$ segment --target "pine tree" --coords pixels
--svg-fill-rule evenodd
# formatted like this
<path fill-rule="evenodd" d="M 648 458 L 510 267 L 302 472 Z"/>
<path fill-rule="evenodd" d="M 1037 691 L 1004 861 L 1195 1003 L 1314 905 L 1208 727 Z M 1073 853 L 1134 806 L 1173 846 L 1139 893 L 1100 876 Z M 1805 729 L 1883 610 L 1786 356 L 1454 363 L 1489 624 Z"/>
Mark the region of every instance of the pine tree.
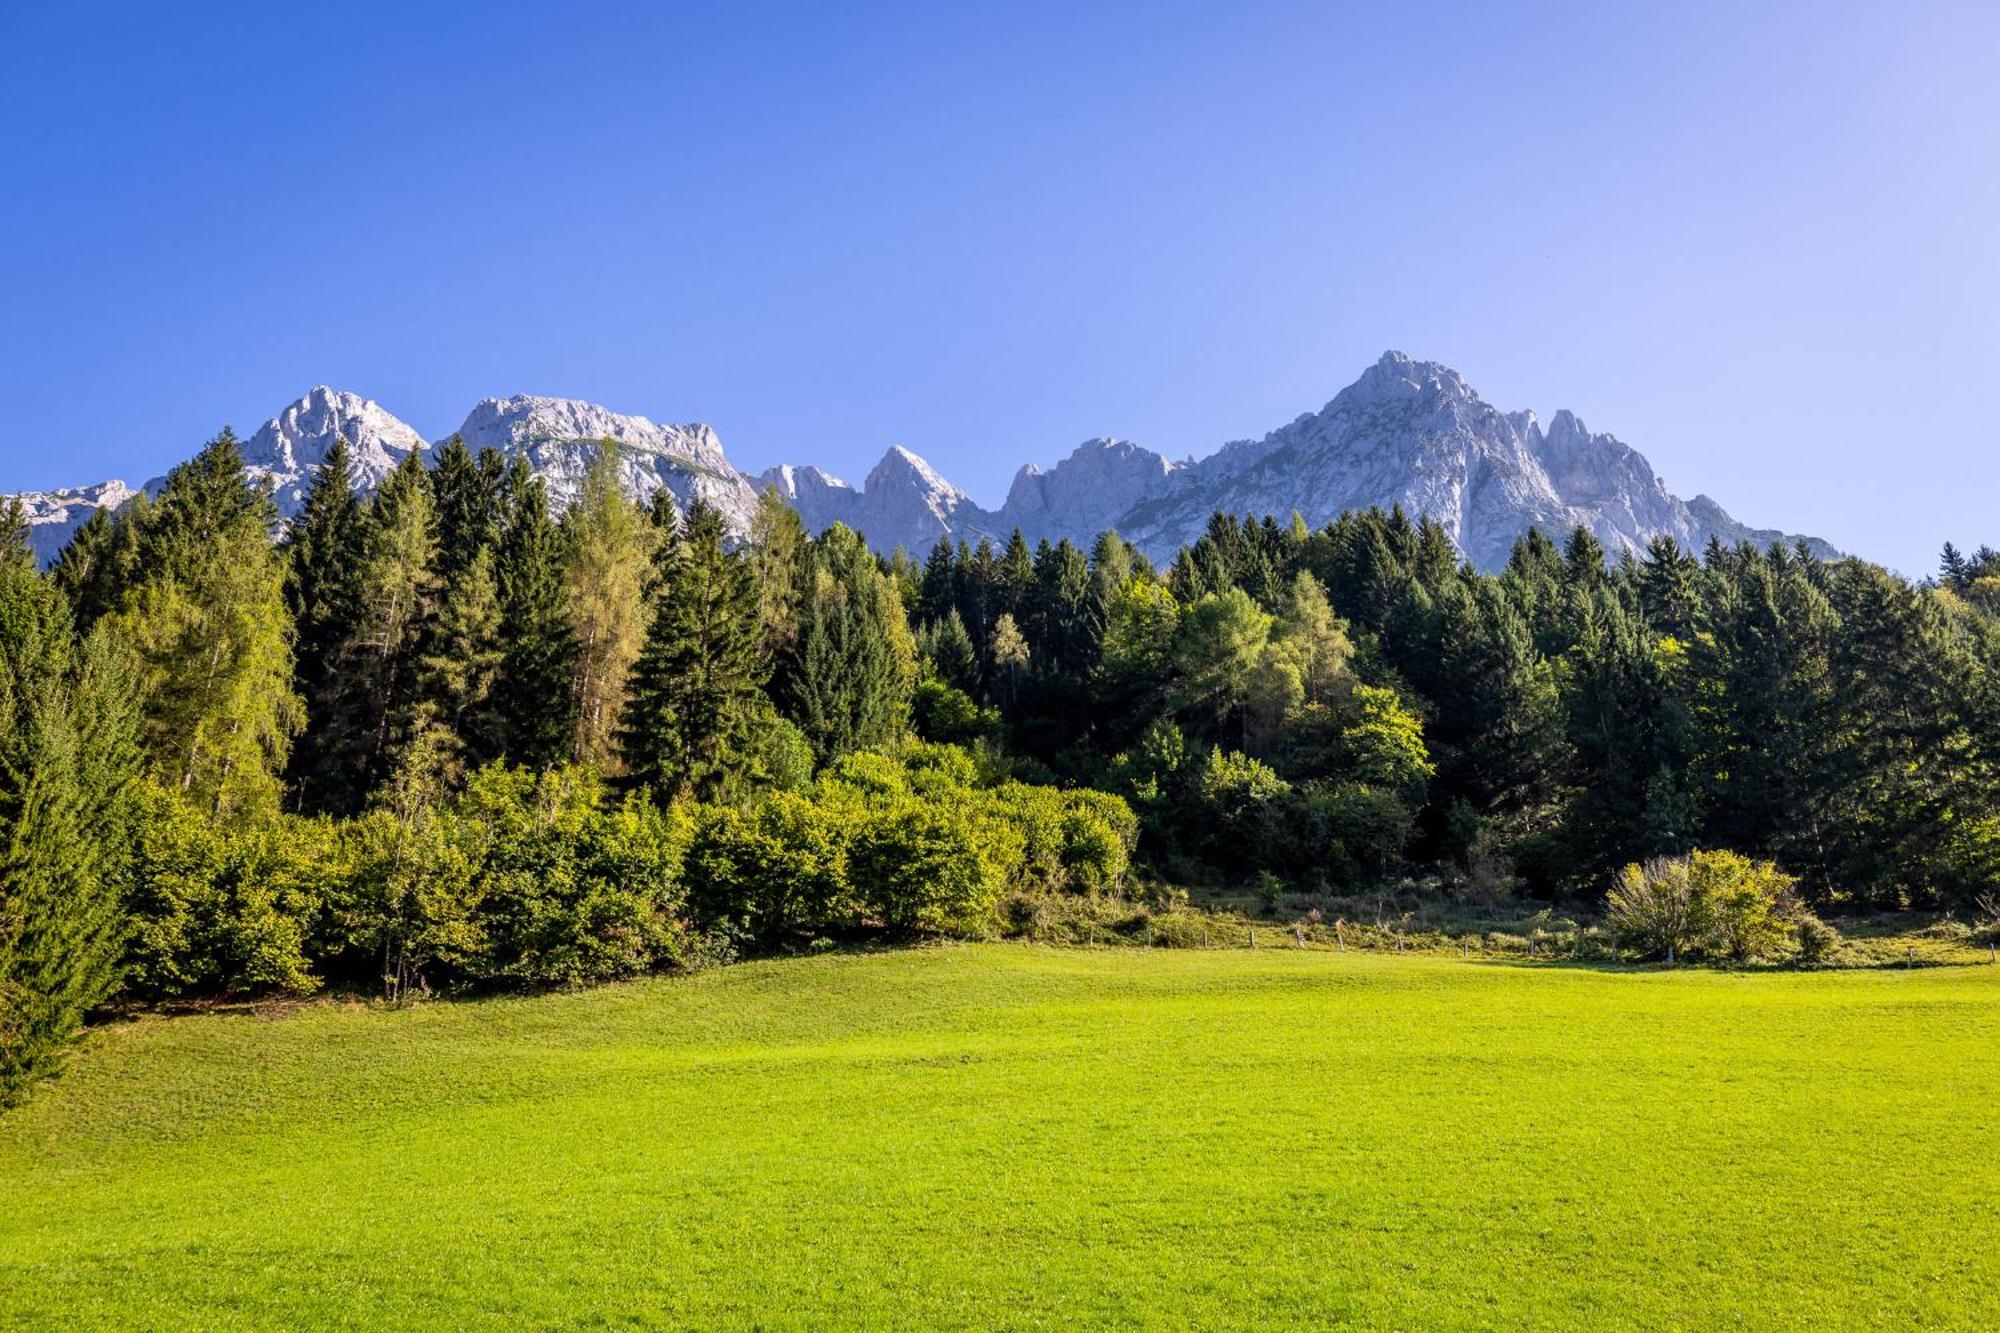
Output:
<path fill-rule="evenodd" d="M 438 452 L 431 480 L 437 519 L 438 553 L 435 573 L 448 590 L 459 574 L 469 567 L 478 554 L 498 541 L 505 518 L 505 467 L 499 454 L 488 447 L 475 456 L 467 449 L 460 436 L 454 435 Z"/>
<path fill-rule="evenodd" d="M 136 690 L 107 634 L 94 634 L 78 648 L 66 600 L 35 572 L 17 501 L 0 518 L 0 697 L 0 1107 L 19 1101 L 34 1081 L 54 1070 L 89 1010 L 109 995 L 117 981 L 126 928 L 121 899 L 129 851 L 128 794 L 139 765 Z"/>
<path fill-rule="evenodd" d="M 837 523 L 814 543 L 812 589 L 803 606 L 799 636 L 780 678 L 778 692 L 786 715 L 800 727 L 822 762 L 853 750 L 884 744 L 900 736 L 907 724 L 915 668 L 913 643 L 894 582 L 883 574 L 858 535 Z"/>
<path fill-rule="evenodd" d="M 422 715 L 418 725 L 436 731 L 435 749 L 449 779 L 464 767 L 499 758 L 504 747 L 504 734 L 490 707 L 505 656 L 502 638 L 502 611 L 493 545 L 479 546 L 470 563 L 459 570 L 443 591 L 437 612 L 427 630 L 417 666 L 416 688 Z"/>
<path fill-rule="evenodd" d="M 438 607 L 440 586 L 435 567 L 438 556 L 437 520 L 430 476 L 413 453 L 382 481 L 363 512 L 358 543 L 359 563 L 354 582 L 355 611 L 352 630 L 339 650 L 340 694 L 329 727 L 331 751 L 352 773 L 354 790 L 372 794 L 394 772 L 403 750 L 427 725 L 428 717 L 419 688 L 420 657 Z"/>
<path fill-rule="evenodd" d="M 916 616 L 920 622 L 928 624 L 941 623 L 949 612 L 956 608 L 959 582 L 957 560 L 951 537 L 940 536 L 930 552 L 919 580 Z"/>
<path fill-rule="evenodd" d="M 1020 529 L 1016 528 L 1012 533 L 1003 554 L 998 559 L 994 572 L 992 611 L 1012 615 L 1019 627 L 1027 619 L 1034 586 L 1034 572 L 1033 557 Z"/>
<path fill-rule="evenodd" d="M 971 696 L 977 696 L 980 685 L 980 667 L 976 649 L 956 608 L 947 608 L 943 619 L 927 625 L 920 639 L 920 652 L 936 679 Z"/>
<path fill-rule="evenodd" d="M 616 756 L 615 734 L 629 673 L 642 645 L 645 631 L 645 590 L 650 574 L 654 531 L 643 512 L 621 489 L 618 446 L 606 439 L 587 468 L 578 496 L 563 518 L 566 606 L 575 649 L 573 690 L 576 706 L 572 759 L 580 763 L 608 766 Z"/>
<path fill-rule="evenodd" d="M 140 536 L 138 562 L 143 578 L 106 622 L 137 662 L 149 762 L 159 781 L 192 795 L 215 815 L 263 814 L 278 807 L 280 779 L 302 711 L 293 687 L 291 629 L 284 602 L 284 564 L 269 539 L 276 515 L 267 492 L 248 481 L 234 435 L 226 430 L 191 460 L 169 472 L 164 492 Z"/>
<path fill-rule="evenodd" d="M 139 559 L 141 536 L 151 521 L 153 510 L 152 498 L 142 491 L 115 511 L 103 507 L 97 508 L 60 552 L 50 571 L 52 582 L 68 603 L 79 635 L 88 634 L 101 619 L 120 608 L 127 594 L 143 580 Z"/>
<path fill-rule="evenodd" d="M 752 523 L 749 545 L 749 561 L 758 595 L 765 656 L 775 662 L 789 652 L 797 637 L 801 602 L 809 586 L 809 538 L 798 512 L 769 487 L 760 495 Z"/>
<path fill-rule="evenodd" d="M 362 797 L 355 774 L 342 764 L 332 741 L 342 678 L 337 654 L 353 633 L 358 609 L 356 582 L 361 567 L 361 507 L 353 488 L 351 453 L 345 439 L 336 439 L 309 485 L 302 510 L 288 530 L 281 548 L 285 566 L 285 600 L 294 625 L 294 687 L 304 707 L 304 727 L 290 756 L 286 777 L 302 808 L 316 813 L 357 809 Z"/>
<path fill-rule="evenodd" d="M 754 721 L 765 704 L 763 685 L 770 671 L 763 655 L 758 590 L 745 558 L 727 551 L 721 515 L 699 501 L 690 508 L 685 532 L 677 541 L 663 543 L 649 597 L 651 620 L 646 641 L 631 675 L 618 739 L 630 777 L 672 798 L 712 798 L 748 760 L 748 742 Z"/>
<path fill-rule="evenodd" d="M 571 754 L 575 742 L 574 642 L 565 600 L 564 557 L 561 535 L 549 515 L 545 486 L 518 457 L 509 470 L 507 485 L 509 517 L 497 550 L 496 575 L 500 603 L 502 656 L 486 727 L 474 728 L 476 735 L 497 737 L 497 755 L 524 766 L 544 770 Z"/>
<path fill-rule="evenodd" d="M 1939 566 L 1939 578 L 1944 585 L 1962 592 L 1971 581 L 1970 564 L 1952 542 L 1948 541 L 1943 544 Z"/>

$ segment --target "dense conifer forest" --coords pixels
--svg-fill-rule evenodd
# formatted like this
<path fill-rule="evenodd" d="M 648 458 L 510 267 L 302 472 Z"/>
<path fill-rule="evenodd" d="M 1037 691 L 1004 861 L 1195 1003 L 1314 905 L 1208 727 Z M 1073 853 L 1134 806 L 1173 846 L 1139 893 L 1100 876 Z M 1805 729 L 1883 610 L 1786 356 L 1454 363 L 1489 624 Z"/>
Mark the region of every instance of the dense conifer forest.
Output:
<path fill-rule="evenodd" d="M 1788 547 L 1650 551 L 1613 560 L 1588 532 L 1525 535 L 1497 576 L 1469 568 L 1437 525 L 1399 513 L 1351 513 L 1325 528 L 1222 514 L 1164 570 L 1109 532 L 1092 545 L 954 544 L 882 560 L 845 527 L 810 536 L 790 507 L 767 495 L 747 541 L 732 541 L 714 511 L 627 499 L 609 443 L 560 517 L 524 463 L 448 445 L 429 470 L 413 458 L 364 498 L 337 448 L 284 532 L 226 431 L 149 497 L 92 518 L 47 574 L 36 572 L 17 511 L 0 543 L 0 1101 L 47 1073 L 93 1007 L 338 988 L 385 993 L 572 984 L 859 939 L 1002 933 L 1052 899 L 1200 889 L 1544 899 L 1610 912 L 1642 952 L 1758 956 L 1767 935 L 1810 955 L 1819 913 L 1913 908 L 1979 911 L 2000 872 L 2000 553 L 1945 550 L 1937 578 L 1914 584 L 1859 560 L 1824 561 Z"/>

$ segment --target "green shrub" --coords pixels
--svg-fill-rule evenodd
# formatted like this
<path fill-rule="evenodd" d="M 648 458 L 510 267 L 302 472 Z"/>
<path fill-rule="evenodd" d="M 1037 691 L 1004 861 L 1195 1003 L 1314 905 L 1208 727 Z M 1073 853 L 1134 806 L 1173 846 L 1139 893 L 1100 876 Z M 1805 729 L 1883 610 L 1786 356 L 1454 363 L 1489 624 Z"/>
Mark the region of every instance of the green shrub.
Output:
<path fill-rule="evenodd" d="M 1818 967 L 1830 962 L 1842 943 L 1840 932 L 1808 911 L 1796 922 L 1796 939 L 1799 964 L 1808 967 Z"/>
<path fill-rule="evenodd" d="M 334 825 L 323 821 L 275 818 L 265 823 L 224 827 L 179 793 L 145 783 L 141 789 L 135 821 L 137 849 L 128 909 L 132 923 L 127 955 L 127 989 L 151 1000 L 199 994 L 309 993 L 321 984 L 308 957 L 307 940 L 316 918 L 352 871 Z"/>
<path fill-rule="evenodd" d="M 917 734 L 927 741 L 966 744 L 997 734 L 1001 728 L 1001 718 L 998 709 L 980 706 L 964 691 L 934 678 L 925 678 L 916 685 L 912 701 L 912 724 Z"/>
<path fill-rule="evenodd" d="M 958 807 L 906 800 L 875 809 L 855 833 L 848 851 L 848 878 L 863 905 L 889 929 L 903 933 L 975 936 L 989 932 L 995 926 L 995 910 L 1004 881 L 1001 866 L 1018 855 L 1018 836 L 1010 849 L 1003 831 L 979 821 Z"/>
<path fill-rule="evenodd" d="M 1687 855 L 1626 866 L 1607 896 L 1608 918 L 1622 942 L 1644 954 L 1675 961 L 1683 957 L 1724 958 L 1741 963 L 1778 957 L 1799 939 L 1798 924 L 1809 915 L 1796 892 L 1796 881 L 1769 862 L 1754 862 L 1734 852 L 1696 850 Z"/>
<path fill-rule="evenodd" d="M 820 931 L 850 928 L 858 916 L 847 881 L 844 824 L 816 802 L 796 793 L 774 793 L 747 810 L 727 807 L 699 811 L 683 868 L 690 902 L 704 926 L 733 930 L 771 946 Z"/>
<path fill-rule="evenodd" d="M 1210 937 L 1208 920 L 1200 913 L 1189 910 L 1174 910 L 1154 914 L 1148 923 L 1148 942 L 1152 947 L 1167 948 L 1200 948 L 1208 946 Z"/>
<path fill-rule="evenodd" d="M 683 817 L 662 812 L 641 795 L 608 810 L 589 809 L 523 827 L 513 822 L 473 834 L 485 847 L 474 873 L 472 922 L 483 945 L 476 971 L 480 979 L 509 980 L 534 985 L 567 985 L 639 975 L 678 963 L 686 937 L 681 870 L 687 840 Z"/>

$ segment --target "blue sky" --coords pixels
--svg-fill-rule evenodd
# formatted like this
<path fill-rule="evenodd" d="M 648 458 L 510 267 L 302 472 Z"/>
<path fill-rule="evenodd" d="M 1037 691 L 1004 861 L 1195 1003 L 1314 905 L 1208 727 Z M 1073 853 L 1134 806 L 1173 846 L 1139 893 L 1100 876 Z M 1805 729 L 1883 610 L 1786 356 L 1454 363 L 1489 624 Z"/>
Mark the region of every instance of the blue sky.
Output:
<path fill-rule="evenodd" d="M 315 382 L 352 388 L 440 436 L 481 396 L 524 391 L 580 396 L 661 419 L 711 421 L 739 466 L 810 460 L 857 479 L 891 442 L 909 445 L 990 504 L 1022 461 L 1050 462 L 1093 434 L 1127 435 L 1177 457 L 1266 431 L 1320 405 L 1389 346 L 1454 365 L 1496 406 L 1572 410 L 1644 450 L 1677 492 L 1710 492 L 1745 520 L 1803 530 L 1910 571 L 1926 571 L 1941 540 L 2000 542 L 2000 429 L 1988 404 L 2000 356 L 2000 5 L 1905 4 L 576 6 L 104 6 L 0 2 L 0 488 L 157 473 L 227 421 L 245 433 Z"/>

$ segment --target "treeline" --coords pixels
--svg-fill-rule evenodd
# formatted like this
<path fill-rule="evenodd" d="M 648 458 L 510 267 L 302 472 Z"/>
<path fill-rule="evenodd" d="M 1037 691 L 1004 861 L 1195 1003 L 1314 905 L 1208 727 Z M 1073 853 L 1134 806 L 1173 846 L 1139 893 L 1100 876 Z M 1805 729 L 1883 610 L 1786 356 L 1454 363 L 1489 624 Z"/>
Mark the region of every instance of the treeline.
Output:
<path fill-rule="evenodd" d="M 942 547 L 904 577 L 933 672 L 996 709 L 998 736 L 1066 782 L 1095 783 L 1128 795 L 1145 818 L 1148 857 L 1176 879 L 1240 878 L 1260 872 L 1339 890 L 1406 868 L 1426 869 L 1473 891 L 1599 895 L 1618 866 L 1707 846 L 1776 861 L 1820 908 L 1967 905 L 2000 874 L 2000 555 L 1946 552 L 1941 580 L 1917 586 L 1859 560 L 1821 561 L 1800 548 L 1711 545 L 1697 556 L 1664 539 L 1613 562 L 1590 532 L 1576 530 L 1560 548 L 1536 532 L 1523 537 L 1498 576 L 1472 571 L 1434 522 L 1368 511 L 1321 528 L 1222 516 L 1161 575 L 1108 535 L 1087 558 L 1072 546 Z"/>
<path fill-rule="evenodd" d="M 1373 511 L 1322 528 L 1221 516 L 1164 571 L 1111 532 L 1092 544 L 940 543 L 923 562 L 874 556 L 856 532 L 806 533 L 794 511 L 768 494 L 740 542 L 706 506 L 629 500 L 608 442 L 557 507 L 524 462 L 448 444 L 430 469 L 410 459 L 364 499 L 338 446 L 276 544 L 277 515 L 226 431 L 149 497 L 92 518 L 45 577 L 28 558 L 17 512 L 0 562 L 0 820 L 8 845 L 0 936 L 0 1096 L 44 1069 L 83 1013 L 120 987 L 142 999 L 312 988 L 563 984 L 873 933 L 985 933 L 1022 911 L 1007 900 L 1115 888 L 1132 865 L 1169 882 L 1337 894 L 1408 882 L 1470 895 L 1602 895 L 1624 864 L 1717 848 L 1776 863 L 1815 908 L 1959 905 L 1992 884 L 2000 854 L 1994 663 L 2000 650 L 2000 556 L 1947 551 L 1939 581 L 1915 586 L 1859 561 L 1822 562 L 1795 548 L 1653 548 L 1612 562 L 1589 533 L 1524 537 L 1500 575 L 1472 571 L 1436 524 Z"/>

